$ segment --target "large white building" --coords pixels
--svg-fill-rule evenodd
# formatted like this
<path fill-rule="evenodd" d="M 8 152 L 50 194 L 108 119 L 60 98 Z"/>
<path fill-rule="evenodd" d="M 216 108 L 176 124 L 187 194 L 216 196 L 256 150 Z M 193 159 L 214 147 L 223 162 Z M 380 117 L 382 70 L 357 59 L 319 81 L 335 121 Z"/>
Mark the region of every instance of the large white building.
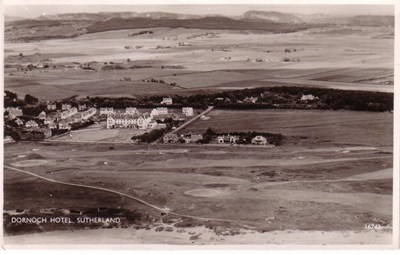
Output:
<path fill-rule="evenodd" d="M 135 128 L 137 124 L 137 119 L 130 115 L 126 114 L 109 114 L 107 118 L 107 129 L 116 128 Z"/>
<path fill-rule="evenodd" d="M 127 107 L 125 111 L 126 114 L 134 115 L 139 114 L 139 110 L 138 112 L 137 108 L 131 107 Z"/>
<path fill-rule="evenodd" d="M 83 112 L 81 112 L 81 116 L 83 120 L 86 120 L 95 115 L 97 111 L 96 108 L 92 107 L 87 110 Z"/>
<path fill-rule="evenodd" d="M 154 128 L 157 124 L 156 122 L 152 120 L 152 117 L 148 114 L 147 113 L 138 115 L 135 115 L 123 113 L 121 114 L 112 114 L 108 115 L 107 120 L 107 127 L 108 129 L 117 128 L 132 128 L 141 129 Z"/>
<path fill-rule="evenodd" d="M 103 108 L 100 108 L 100 115 L 106 115 L 113 114 L 114 112 L 114 111 L 113 107 L 107 107 Z"/>
<path fill-rule="evenodd" d="M 15 119 L 15 118 L 23 115 L 23 113 L 22 109 L 13 107 L 9 107 L 5 109 L 7 110 L 5 111 L 7 111 L 9 115 L 9 119 Z"/>
<path fill-rule="evenodd" d="M 72 108 L 61 112 L 61 119 L 65 119 L 69 118 L 77 113 L 78 113 L 78 109 L 75 107 Z"/>
<path fill-rule="evenodd" d="M 164 107 L 157 107 L 159 108 L 154 108 L 151 112 L 150 114 L 153 118 L 153 116 L 164 115 L 168 114 L 168 108 Z"/>
<path fill-rule="evenodd" d="M 184 107 L 182 108 L 182 112 L 185 116 L 190 117 L 188 116 L 193 116 L 193 108 L 191 107 Z"/>
<path fill-rule="evenodd" d="M 173 102 L 171 97 L 164 97 L 162 101 L 161 100 L 161 104 L 170 105 L 172 105 Z"/>

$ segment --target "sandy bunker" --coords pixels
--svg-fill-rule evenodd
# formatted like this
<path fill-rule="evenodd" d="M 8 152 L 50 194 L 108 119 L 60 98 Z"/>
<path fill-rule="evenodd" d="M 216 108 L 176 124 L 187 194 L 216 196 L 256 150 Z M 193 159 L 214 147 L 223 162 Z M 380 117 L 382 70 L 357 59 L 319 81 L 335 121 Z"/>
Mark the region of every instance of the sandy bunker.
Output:
<path fill-rule="evenodd" d="M 23 161 L 12 163 L 13 166 L 20 167 L 28 167 L 33 166 L 44 165 L 48 163 L 50 163 L 46 160 L 25 160 Z"/>
<path fill-rule="evenodd" d="M 212 197 L 221 194 L 222 192 L 221 190 L 213 189 L 195 189 L 193 190 L 189 190 L 184 192 L 185 195 L 187 195 L 195 197 Z"/>

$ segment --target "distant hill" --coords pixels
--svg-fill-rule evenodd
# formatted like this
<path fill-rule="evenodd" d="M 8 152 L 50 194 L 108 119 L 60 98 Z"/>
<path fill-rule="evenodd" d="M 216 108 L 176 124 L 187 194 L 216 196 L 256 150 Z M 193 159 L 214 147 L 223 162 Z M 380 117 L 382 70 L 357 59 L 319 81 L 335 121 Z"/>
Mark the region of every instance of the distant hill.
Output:
<path fill-rule="evenodd" d="M 4 18 L 5 22 L 9 22 L 21 20 L 26 19 L 21 17 L 15 16 L 11 16 L 5 15 Z"/>
<path fill-rule="evenodd" d="M 314 24 L 330 24 L 364 26 L 394 26 L 394 16 L 390 16 L 368 15 L 363 15 L 351 17 L 344 17 L 334 16 L 323 14 L 313 14 L 309 15 L 299 14 L 292 14 L 307 23 Z"/>
<path fill-rule="evenodd" d="M 325 14 L 318 13 L 312 14 L 302 14 L 295 13 L 291 14 L 299 18 L 305 22 L 307 23 L 318 24 L 344 24 L 348 23 L 347 18 L 333 16 Z"/>
<path fill-rule="evenodd" d="M 132 12 L 101 12 L 97 13 L 72 13 L 52 15 L 43 15 L 38 17 L 38 19 L 43 20 L 83 20 L 100 21 L 104 21 L 116 18 L 126 19 L 133 18 L 137 18 L 142 17 L 140 18 L 161 19 L 189 19 L 202 18 L 203 16 L 198 15 L 182 14 L 162 12 L 146 12 L 142 13 Z"/>
<path fill-rule="evenodd" d="M 104 21 L 94 23 L 94 24 L 86 28 L 88 33 L 92 33 L 104 31 L 141 28 L 167 27 L 174 28 L 182 27 L 183 28 L 212 29 L 235 30 L 262 30 L 272 32 L 292 32 L 309 28 L 311 25 L 303 24 L 293 24 L 289 25 L 284 23 L 279 23 L 262 20 L 240 20 L 224 17 L 215 17 L 208 17 L 196 19 L 160 19 L 140 18 L 124 19 L 116 18 Z"/>
<path fill-rule="evenodd" d="M 22 19 L 18 17 L 5 16 L 5 38 L 9 41 L 35 41 L 51 39 L 59 39 L 75 37 L 88 33 L 93 33 L 105 31 L 126 29 L 163 27 L 178 28 L 213 29 L 230 30 L 256 30 L 277 33 L 288 33 L 307 29 L 313 27 L 318 27 L 328 24 L 343 25 L 366 26 L 389 26 L 394 27 L 394 16 L 383 16 L 363 15 L 351 17 L 344 17 L 332 16 L 324 14 L 314 14 L 308 15 L 292 13 L 286 13 L 267 11 L 250 10 L 239 16 L 232 17 L 228 17 L 220 15 L 197 15 L 173 13 L 161 12 L 147 12 L 143 13 L 131 12 L 110 12 L 88 13 L 68 13 L 52 15 L 43 15 L 35 19 Z"/>
<path fill-rule="evenodd" d="M 268 11 L 259 11 L 251 10 L 242 14 L 241 17 L 242 19 L 257 20 L 262 20 L 275 22 L 280 23 L 288 23 L 297 24 L 304 23 L 304 21 L 295 15 L 278 12 Z"/>
<path fill-rule="evenodd" d="M 394 27 L 394 16 L 385 16 L 365 15 L 359 15 L 361 16 L 357 16 L 349 18 L 349 24 L 353 25 L 366 26 L 389 26 Z"/>

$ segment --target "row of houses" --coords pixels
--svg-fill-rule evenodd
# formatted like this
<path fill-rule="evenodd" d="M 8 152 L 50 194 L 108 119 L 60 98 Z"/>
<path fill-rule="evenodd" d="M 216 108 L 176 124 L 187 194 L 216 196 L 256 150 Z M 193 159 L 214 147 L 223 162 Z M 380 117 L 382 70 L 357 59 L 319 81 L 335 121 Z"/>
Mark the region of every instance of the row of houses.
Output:
<path fill-rule="evenodd" d="M 107 118 L 107 129 L 118 128 L 127 128 L 144 129 L 153 128 L 157 126 L 157 121 L 153 120 L 152 116 L 147 113 L 135 115 L 125 113 L 121 113 L 119 114 L 109 114 Z"/>
<path fill-rule="evenodd" d="M 5 112 L 8 112 L 8 118 L 11 119 L 11 120 L 21 116 L 23 116 L 23 110 L 18 107 L 7 107 L 6 109 L 5 107 Z"/>
<path fill-rule="evenodd" d="M 46 106 L 49 111 L 53 111 L 57 110 L 57 106 L 56 103 L 47 102 L 47 106 Z M 63 111 L 67 111 L 73 108 L 71 104 L 65 103 L 67 104 L 61 104 L 61 110 Z M 77 110 L 78 109 L 79 111 L 83 111 L 87 109 L 89 107 L 85 104 L 78 104 Z"/>
<path fill-rule="evenodd" d="M 224 143 L 236 144 L 239 140 L 240 137 L 236 135 L 232 135 L 228 134 L 229 135 L 221 135 L 216 137 L 216 139 L 215 139 L 218 144 L 226 144 Z M 268 143 L 268 141 L 266 137 L 259 135 L 257 135 L 251 139 L 251 143 L 257 145 L 267 145 Z"/>
<path fill-rule="evenodd" d="M 180 142 L 191 143 L 195 143 L 203 139 L 203 137 L 201 134 L 189 133 L 185 134 L 180 136 L 174 133 L 168 133 L 170 134 L 166 134 L 163 138 L 163 142 L 166 143 L 175 143 Z"/>

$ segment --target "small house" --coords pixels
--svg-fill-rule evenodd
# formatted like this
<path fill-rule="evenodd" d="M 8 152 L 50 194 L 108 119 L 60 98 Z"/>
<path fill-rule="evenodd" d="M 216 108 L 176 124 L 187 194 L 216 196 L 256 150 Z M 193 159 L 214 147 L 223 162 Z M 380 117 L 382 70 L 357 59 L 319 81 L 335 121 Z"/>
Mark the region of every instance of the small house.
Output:
<path fill-rule="evenodd" d="M 46 112 L 42 111 L 37 117 L 38 119 L 45 120 L 47 115 L 46 116 Z"/>
<path fill-rule="evenodd" d="M 127 107 L 125 111 L 126 114 L 134 115 L 138 115 L 139 113 L 140 112 L 136 109 L 138 108 L 131 107 Z"/>
<path fill-rule="evenodd" d="M 114 111 L 113 107 L 103 107 L 105 108 L 100 108 L 100 115 L 104 115 L 113 114 L 114 112 Z"/>
<path fill-rule="evenodd" d="M 38 128 L 39 126 L 39 125 L 36 121 L 32 120 L 28 120 L 30 121 L 26 122 L 25 127 L 28 128 Z"/>
<path fill-rule="evenodd" d="M 22 126 L 24 123 L 21 119 L 17 118 L 15 121 L 15 122 L 18 126 Z"/>
<path fill-rule="evenodd" d="M 86 104 L 79 104 L 78 106 L 78 110 L 81 111 L 83 111 L 87 109 L 87 108 Z"/>
<path fill-rule="evenodd" d="M 16 117 L 23 116 L 23 112 L 22 109 L 13 107 L 9 107 L 5 110 L 8 112 L 9 119 L 15 119 Z"/>
<path fill-rule="evenodd" d="M 312 101 L 316 99 L 318 99 L 318 97 L 316 97 L 311 94 L 307 95 L 302 95 L 301 99 L 299 100 L 304 101 Z"/>
<path fill-rule="evenodd" d="M 257 145 L 266 145 L 268 143 L 267 138 L 263 137 L 265 136 L 258 135 L 251 139 L 251 143 Z"/>
<path fill-rule="evenodd" d="M 64 120 L 63 120 L 61 121 L 60 121 L 58 125 L 59 129 L 62 129 L 71 130 L 71 127 L 69 123 Z"/>
<path fill-rule="evenodd" d="M 173 103 L 173 101 L 171 97 L 164 97 L 161 102 L 161 104 L 170 105 L 174 104 Z"/>
<path fill-rule="evenodd" d="M 163 138 L 163 142 L 166 143 L 176 143 L 179 139 L 177 134 L 166 134 Z"/>
<path fill-rule="evenodd" d="M 56 104 L 54 104 L 48 103 L 47 105 L 47 109 L 51 111 L 56 110 Z"/>
<path fill-rule="evenodd" d="M 193 108 L 191 107 L 184 107 L 182 108 L 182 112 L 185 116 L 190 117 L 188 116 L 193 116 Z"/>
<path fill-rule="evenodd" d="M 61 109 L 65 111 L 68 110 L 69 110 L 73 107 L 69 104 L 62 104 L 62 105 Z"/>

